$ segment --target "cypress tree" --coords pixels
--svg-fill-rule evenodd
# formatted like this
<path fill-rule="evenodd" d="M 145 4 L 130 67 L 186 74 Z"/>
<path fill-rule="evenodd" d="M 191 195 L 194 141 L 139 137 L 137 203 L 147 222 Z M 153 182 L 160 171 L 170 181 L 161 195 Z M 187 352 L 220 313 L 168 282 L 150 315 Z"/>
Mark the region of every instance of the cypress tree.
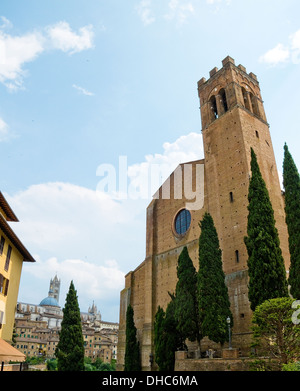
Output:
<path fill-rule="evenodd" d="M 295 298 L 300 299 L 300 180 L 299 173 L 286 144 L 284 146 L 283 177 L 283 183 L 285 191 L 285 203 L 286 221 L 288 230 L 289 238 L 290 262 L 289 278 L 288 281 L 290 285 L 290 293 Z"/>
<path fill-rule="evenodd" d="M 197 294 L 197 274 L 192 261 L 189 255 L 187 247 L 185 245 L 178 259 L 177 272 L 178 281 L 176 286 L 175 303 L 175 309 L 174 316 L 177 324 L 176 328 L 184 339 L 188 339 L 191 341 L 197 340 L 199 344 L 200 342 Z"/>
<path fill-rule="evenodd" d="M 126 316 L 126 334 L 125 357 L 125 362 L 124 371 L 141 371 L 140 356 L 140 352 L 139 343 L 136 337 L 136 332 L 137 330 L 134 323 L 134 311 L 131 305 L 129 304 L 127 309 Z"/>
<path fill-rule="evenodd" d="M 198 294 L 199 316 L 201 328 L 201 333 L 203 337 L 207 336 L 211 340 L 222 344 L 228 340 L 228 326 L 226 320 L 229 316 L 231 320 L 231 325 L 233 324 L 233 320 L 231 312 L 227 286 L 225 284 L 225 275 L 222 268 L 222 259 L 217 232 L 212 218 L 209 213 L 205 213 L 203 219 L 200 223 L 201 233 L 199 239 L 199 260 L 198 283 Z"/>
<path fill-rule="evenodd" d="M 244 238 L 248 254 L 248 270 L 249 278 L 248 295 L 252 310 L 254 311 L 256 307 L 268 299 L 283 297 L 288 295 L 285 268 L 281 250 L 278 232 L 275 226 L 274 212 L 270 201 L 269 194 L 261 174 L 255 153 L 251 147 L 251 166 L 252 174 L 249 185 L 248 202 L 249 200 L 248 210 L 247 237 Z"/>
<path fill-rule="evenodd" d="M 177 323 L 175 319 L 175 313 L 176 299 L 174 295 L 169 293 L 171 300 L 167 307 L 166 312 L 159 306 L 155 317 L 154 332 L 155 360 L 159 367 L 159 371 L 174 371 L 175 359 L 175 354 L 176 350 L 187 350 L 186 346 L 184 342 L 184 339 L 176 327 Z"/>
<path fill-rule="evenodd" d="M 155 316 L 154 327 L 154 338 L 155 360 L 158 365 L 159 369 L 160 370 L 165 370 L 166 356 L 166 348 L 165 346 L 166 338 L 164 326 L 165 320 L 165 315 L 166 315 L 163 309 L 159 306 Z"/>
<path fill-rule="evenodd" d="M 72 280 L 71 282 L 63 311 L 63 318 L 61 326 L 61 331 L 59 337 L 59 341 L 55 352 L 57 359 L 58 371 L 80 371 L 84 370 L 84 343 L 83 339 L 79 305 L 78 306 L 77 294 Z"/>
<path fill-rule="evenodd" d="M 171 300 L 168 305 L 166 310 L 166 314 L 163 327 L 165 332 L 165 347 L 166 351 L 165 364 L 164 370 L 173 371 L 175 363 L 175 350 L 186 350 L 186 346 L 184 342 L 184 339 L 180 332 L 176 329 L 177 323 L 175 317 L 176 300 L 175 296 L 169 293 Z"/>

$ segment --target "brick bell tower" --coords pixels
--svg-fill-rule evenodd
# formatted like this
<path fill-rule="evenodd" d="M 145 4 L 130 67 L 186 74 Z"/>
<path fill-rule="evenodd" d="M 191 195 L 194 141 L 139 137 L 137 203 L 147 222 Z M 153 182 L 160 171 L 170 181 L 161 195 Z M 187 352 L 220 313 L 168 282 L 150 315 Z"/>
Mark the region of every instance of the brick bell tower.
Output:
<path fill-rule="evenodd" d="M 285 222 L 284 201 L 281 190 L 269 128 L 266 118 L 258 80 L 255 74 L 246 72 L 246 68 L 241 65 L 236 66 L 234 60 L 228 56 L 222 62 L 223 68 L 213 68 L 210 72 L 210 77 L 207 81 L 204 77 L 198 82 L 205 160 L 205 174 L 208 198 L 207 203 L 208 210 L 213 216 L 218 233 L 223 257 L 223 267 L 226 277 L 234 320 L 234 329 L 240 334 L 249 332 L 251 313 L 249 306 L 247 287 L 248 282 L 247 267 L 247 261 L 248 257 L 244 239 L 247 233 L 248 197 L 249 178 L 251 174 L 250 163 L 251 159 L 250 152 L 251 146 L 256 153 L 261 172 L 268 189 L 273 208 L 286 270 L 289 268 L 288 234 Z"/>

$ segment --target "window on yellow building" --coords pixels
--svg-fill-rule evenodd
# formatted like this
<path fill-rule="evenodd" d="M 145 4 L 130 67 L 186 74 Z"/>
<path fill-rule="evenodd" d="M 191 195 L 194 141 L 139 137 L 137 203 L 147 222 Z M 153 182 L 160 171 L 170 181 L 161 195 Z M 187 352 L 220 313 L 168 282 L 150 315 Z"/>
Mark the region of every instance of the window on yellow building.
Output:
<path fill-rule="evenodd" d="M 1 330 L 4 318 L 4 312 L 2 311 L 0 311 L 0 328 Z"/>
<path fill-rule="evenodd" d="M 2 235 L 1 237 L 0 246 L 0 255 L 2 255 L 4 248 L 5 239 Z"/>
<path fill-rule="evenodd" d="M 9 280 L 5 278 L 1 273 L 0 276 L 0 293 L 1 293 L 5 296 L 6 296 L 8 292 Z"/>
<path fill-rule="evenodd" d="M 9 244 L 8 248 L 6 260 L 4 268 L 7 272 L 8 270 L 10 261 L 12 249 L 12 248 Z"/>

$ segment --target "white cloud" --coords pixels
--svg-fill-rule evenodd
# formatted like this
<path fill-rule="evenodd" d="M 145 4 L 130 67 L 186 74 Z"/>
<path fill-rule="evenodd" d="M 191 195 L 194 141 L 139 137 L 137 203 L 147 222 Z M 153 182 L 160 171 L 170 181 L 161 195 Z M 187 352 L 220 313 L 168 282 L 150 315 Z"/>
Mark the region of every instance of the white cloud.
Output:
<path fill-rule="evenodd" d="M 11 196 L 6 194 L 6 198 L 20 220 L 18 223 L 10 223 L 13 229 L 37 261 L 36 263 L 25 263 L 23 269 L 19 297 L 19 301 L 39 302 L 48 292 L 49 280 L 57 273 L 66 291 L 72 278 L 84 311 L 94 298 L 101 304 L 102 310 L 108 314 L 106 320 L 112 320 L 117 321 L 120 290 L 124 288 L 124 275 L 130 268 L 138 265 L 144 256 L 144 221 L 137 220 L 137 215 L 141 210 L 138 203 L 127 202 L 123 204 L 113 200 L 107 195 L 93 190 L 71 184 L 57 182 L 34 185 Z M 133 259 L 131 248 L 135 248 L 135 255 L 138 259 Z M 116 314 L 111 312 L 114 305 Z M 65 292 L 60 296 L 64 300 Z"/>
<path fill-rule="evenodd" d="M 112 260 L 106 262 L 102 265 L 89 262 L 79 259 L 66 259 L 60 262 L 55 256 L 44 261 L 37 260 L 36 264 L 27 265 L 26 269 L 27 273 L 39 279 L 43 279 L 47 283 L 56 273 L 63 282 L 66 289 L 72 279 L 76 288 L 82 295 L 81 300 L 86 303 L 93 300 L 110 300 L 113 296 L 116 300 L 124 286 L 124 279 L 125 273 L 120 270 L 116 261 Z M 61 299 L 63 299 L 63 295 L 61 295 Z M 45 290 L 45 297 L 46 295 L 46 288 Z M 59 302 L 62 304 L 62 300 Z"/>
<path fill-rule="evenodd" d="M 299 30 L 292 34 L 291 34 L 289 38 L 290 38 L 291 44 L 291 49 L 300 49 L 300 28 Z"/>
<path fill-rule="evenodd" d="M 263 62 L 272 66 L 275 66 L 281 63 L 285 63 L 290 62 L 294 64 L 300 64 L 300 29 L 294 33 L 289 36 L 289 42 L 285 47 L 282 43 L 278 43 L 274 48 L 269 50 L 263 55 L 259 59 L 260 62 Z"/>
<path fill-rule="evenodd" d="M 57 250 L 66 257 L 70 256 L 75 257 L 79 250 L 83 257 L 87 252 L 82 246 L 82 242 L 86 242 L 88 246 L 93 244 L 101 236 L 106 240 L 113 232 L 116 224 L 124 224 L 131 218 L 135 217 L 107 195 L 93 190 L 67 183 L 55 182 L 35 185 L 8 198 L 16 211 L 20 221 L 15 227 L 26 243 L 33 245 L 36 250 L 45 250 L 50 253 Z M 97 253 L 90 253 L 91 257 Z"/>
<path fill-rule="evenodd" d="M 203 158 L 203 148 L 202 135 L 197 133 L 192 132 L 192 133 L 180 137 L 172 143 L 166 141 L 163 145 L 163 153 L 158 153 L 145 156 L 145 161 L 140 163 L 134 164 L 128 167 L 128 174 L 131 179 L 131 194 L 135 194 L 140 195 L 145 198 L 148 196 L 150 201 L 152 197 L 160 186 L 176 168 L 180 164 Z"/>
<path fill-rule="evenodd" d="M 45 30 L 35 31 L 18 36 L 14 36 L 3 32 L 4 28 L 12 27 L 10 21 L 2 16 L 2 24 L 0 27 L 0 83 L 3 83 L 10 91 L 14 91 L 23 87 L 23 83 L 24 77 L 28 74 L 24 68 L 25 64 L 33 61 L 42 53 L 50 48 L 62 51 L 71 54 L 77 53 L 83 50 L 89 49 L 93 47 L 93 27 L 90 25 L 79 28 L 79 33 L 73 31 L 67 22 L 59 22 L 55 25 L 46 27 Z"/>
<path fill-rule="evenodd" d="M 226 5 L 230 5 L 232 0 L 206 0 L 206 3 L 211 4 L 209 5 L 217 4 L 225 2 Z"/>
<path fill-rule="evenodd" d="M 194 13 L 194 5 L 193 7 L 194 0 L 188 1 L 170 0 L 167 4 L 167 12 L 163 13 L 158 6 L 154 7 L 152 0 L 141 0 L 137 6 L 136 5 L 136 10 L 143 24 L 147 26 L 155 22 L 159 16 L 166 20 L 175 21 L 179 25 L 183 24 L 187 20 L 188 16 Z"/>
<path fill-rule="evenodd" d="M 201 159 L 203 156 L 203 148 L 202 135 L 197 133 L 192 132 L 192 133 L 180 137 L 173 142 L 165 142 L 163 145 L 163 154 L 145 155 L 145 163 L 152 164 L 168 164 L 170 173 L 176 168 L 178 164 L 188 162 L 194 160 Z M 141 164 L 131 166 L 131 170 L 132 169 L 137 166 L 144 163 L 139 163 Z"/>
<path fill-rule="evenodd" d="M 0 119 L 0 142 L 9 140 L 12 136 L 13 136 L 9 130 L 9 128 L 5 121 L 1 118 Z"/>
<path fill-rule="evenodd" d="M 166 19 L 171 20 L 175 19 L 179 25 L 185 22 L 188 16 L 194 13 L 194 8 L 192 2 L 183 3 L 182 1 L 176 0 L 170 0 L 168 4 L 168 8 L 169 8 L 168 12 L 165 16 Z"/>
<path fill-rule="evenodd" d="M 124 287 L 124 275 L 142 262 L 145 256 L 145 209 L 151 198 L 144 200 L 135 199 L 115 200 L 105 193 L 68 183 L 55 182 L 34 185 L 13 195 L 5 194 L 6 198 L 19 219 L 19 223 L 9 223 L 16 233 L 37 261 L 36 263 L 24 263 L 19 296 L 19 300 L 37 303 L 47 295 L 50 278 L 57 273 L 66 291 L 72 278 L 78 293 L 79 300 L 84 311 L 94 299 L 101 312 L 106 314 L 106 320 L 118 321 L 119 294 Z M 155 164 L 166 166 L 165 175 L 168 176 L 179 164 L 202 158 L 203 152 L 201 134 L 191 133 L 172 142 L 164 142 L 162 153 L 147 155 L 143 162 L 128 167 L 128 173 L 132 179 L 144 175 L 143 169 Z M 62 305 L 66 293 L 62 293 L 60 302 Z"/>
<path fill-rule="evenodd" d="M 289 59 L 290 55 L 290 53 L 289 49 L 285 47 L 280 43 L 274 47 L 274 48 L 267 51 L 264 55 L 259 58 L 260 62 L 264 62 L 272 65 L 276 65 L 279 63 L 285 62 Z"/>
<path fill-rule="evenodd" d="M 4 16 L 0 16 L 0 21 L 1 19 L 2 24 L 0 24 L 0 29 L 7 29 L 12 27 L 12 23 L 5 17 Z"/>
<path fill-rule="evenodd" d="M 150 0 L 142 0 L 136 7 L 137 12 L 141 20 L 145 26 L 152 24 L 154 21 L 155 23 L 155 18 L 153 14 L 152 7 L 152 1 Z"/>
<path fill-rule="evenodd" d="M 26 74 L 23 68 L 24 64 L 32 61 L 36 59 L 38 55 L 44 52 L 43 39 L 40 33 L 35 32 L 26 34 L 22 36 L 11 36 L 0 31 L 0 82 L 4 84 L 10 90 L 15 90 L 22 87 L 23 83 L 23 79 Z"/>
<path fill-rule="evenodd" d="M 50 39 L 51 45 L 56 49 L 62 50 L 63 52 L 67 52 L 73 54 L 93 47 L 93 40 L 94 34 L 92 25 L 90 25 L 79 28 L 79 34 L 73 31 L 68 23 L 64 21 L 61 21 L 52 26 L 46 28 L 47 33 Z"/>
<path fill-rule="evenodd" d="M 73 84 L 72 87 L 79 91 L 82 94 L 88 96 L 94 96 L 95 94 L 87 90 L 86 89 L 75 84 Z"/>

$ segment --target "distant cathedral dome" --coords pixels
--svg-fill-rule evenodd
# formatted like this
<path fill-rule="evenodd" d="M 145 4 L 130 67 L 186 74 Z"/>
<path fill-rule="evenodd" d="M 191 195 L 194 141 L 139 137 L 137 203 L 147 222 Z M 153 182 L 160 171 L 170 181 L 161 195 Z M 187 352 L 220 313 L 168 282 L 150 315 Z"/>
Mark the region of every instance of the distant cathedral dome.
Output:
<path fill-rule="evenodd" d="M 59 307 L 59 305 L 56 299 L 53 297 L 48 296 L 48 297 L 43 299 L 40 303 L 41 306 L 52 306 Z"/>
<path fill-rule="evenodd" d="M 44 298 L 40 303 L 41 306 L 45 306 L 60 307 L 58 302 L 59 298 L 60 285 L 60 281 L 57 277 L 57 275 L 55 275 L 54 279 L 51 279 L 50 281 L 50 285 L 48 293 L 48 297 Z"/>

